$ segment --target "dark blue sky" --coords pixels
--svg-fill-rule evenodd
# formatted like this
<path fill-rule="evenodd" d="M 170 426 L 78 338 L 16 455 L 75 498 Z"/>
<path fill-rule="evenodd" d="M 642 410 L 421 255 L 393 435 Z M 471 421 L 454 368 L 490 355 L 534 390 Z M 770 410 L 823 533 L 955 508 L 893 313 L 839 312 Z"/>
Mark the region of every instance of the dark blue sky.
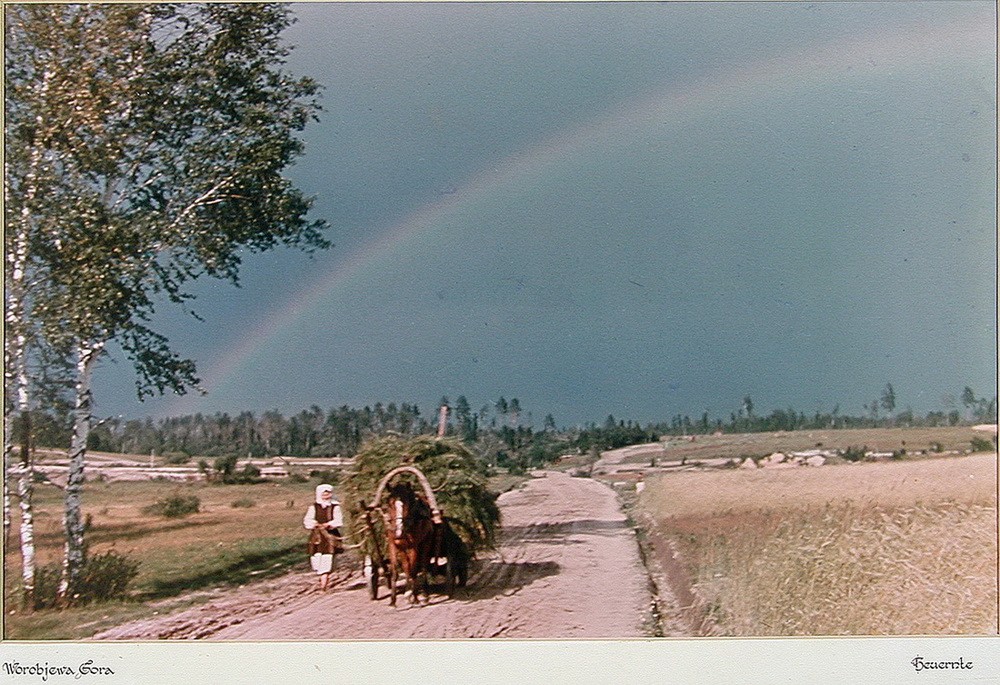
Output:
<path fill-rule="evenodd" d="M 307 407 L 418 401 L 428 414 L 439 397 L 465 394 L 473 406 L 516 396 L 537 421 L 552 412 L 560 426 L 614 416 L 655 422 L 679 413 L 727 417 L 749 393 L 760 413 L 773 408 L 857 412 L 891 381 L 901 409 L 936 410 L 966 385 L 988 395 L 996 375 L 996 19 L 994 2 L 859 3 L 311 4 L 294 6 L 298 21 L 286 34 L 295 50 L 288 68 L 324 83 L 324 114 L 305 133 L 306 153 L 289 175 L 315 200 L 314 215 L 328 220 L 335 249 L 311 259 L 290 251 L 248 257 L 240 290 L 219 282 L 198 283 L 194 307 L 205 323 L 164 306 L 156 323 L 181 353 L 197 360 L 208 395 L 137 402 L 126 360 L 104 365 L 95 388 L 98 413 L 134 416 L 277 409 L 288 415 Z"/>

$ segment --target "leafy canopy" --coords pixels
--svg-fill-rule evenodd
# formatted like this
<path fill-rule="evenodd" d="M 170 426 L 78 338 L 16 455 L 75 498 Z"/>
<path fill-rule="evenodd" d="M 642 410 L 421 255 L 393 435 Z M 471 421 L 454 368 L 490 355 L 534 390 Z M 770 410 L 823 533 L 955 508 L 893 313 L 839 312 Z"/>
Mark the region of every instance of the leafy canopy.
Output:
<path fill-rule="evenodd" d="M 296 135 L 319 110 L 317 83 L 308 78 L 294 78 L 282 69 L 288 50 L 279 37 L 292 20 L 286 7 L 275 4 L 24 4 L 6 6 L 5 87 L 7 170 L 5 177 L 5 219 L 27 243 L 34 286 L 28 308 L 49 340 L 67 344 L 119 342 L 137 368 L 139 397 L 169 388 L 179 393 L 196 382 L 193 363 L 178 358 L 148 325 L 155 304 L 164 298 L 179 303 L 190 299 L 183 286 L 203 274 L 236 282 L 243 255 L 283 245 L 313 250 L 327 247 L 322 222 L 306 220 L 310 202 L 280 174 L 303 150 Z"/>

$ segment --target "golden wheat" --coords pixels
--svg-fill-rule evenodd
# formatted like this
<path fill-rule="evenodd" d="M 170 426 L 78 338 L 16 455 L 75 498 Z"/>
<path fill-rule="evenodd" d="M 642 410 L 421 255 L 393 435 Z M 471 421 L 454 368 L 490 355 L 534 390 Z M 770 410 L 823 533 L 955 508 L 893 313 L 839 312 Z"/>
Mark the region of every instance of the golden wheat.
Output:
<path fill-rule="evenodd" d="M 774 471 L 675 474 L 650 481 L 640 500 L 661 531 L 673 536 L 681 549 L 694 585 L 719 633 L 733 635 L 997 634 L 997 552 L 996 457 L 984 455 L 966 458 Z"/>

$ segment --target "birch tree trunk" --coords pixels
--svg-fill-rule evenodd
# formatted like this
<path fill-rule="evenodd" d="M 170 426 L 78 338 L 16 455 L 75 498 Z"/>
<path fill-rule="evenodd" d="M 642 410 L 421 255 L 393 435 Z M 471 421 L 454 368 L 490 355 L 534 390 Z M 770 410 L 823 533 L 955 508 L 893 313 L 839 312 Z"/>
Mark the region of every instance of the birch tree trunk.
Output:
<path fill-rule="evenodd" d="M 58 603 L 63 606 L 72 602 L 71 594 L 78 578 L 85 556 L 84 523 L 81 506 L 86 448 L 91 425 L 92 409 L 91 381 L 94 368 L 104 348 L 104 342 L 80 344 L 78 351 L 76 373 L 77 377 L 73 435 L 69 455 L 69 467 L 65 495 L 64 525 L 66 537 L 63 571 L 57 596 Z"/>
<path fill-rule="evenodd" d="M 29 607 L 33 602 L 35 567 L 34 563 L 33 518 L 31 501 L 33 486 L 33 471 L 30 452 L 29 397 L 29 383 L 27 367 L 28 345 L 26 314 L 28 245 L 28 235 L 31 220 L 29 205 L 34 198 L 36 187 L 34 182 L 40 155 L 33 149 L 24 207 L 21 211 L 12 247 L 8 253 L 5 268 L 5 351 L 4 388 L 9 397 L 13 395 L 13 403 L 6 403 L 4 409 L 4 496 L 4 540 L 6 544 L 11 526 L 11 512 L 10 483 L 17 477 L 21 517 L 21 547 L 24 602 Z M 23 445 L 20 463 L 14 467 L 14 426 L 18 416 L 23 417 Z"/>
<path fill-rule="evenodd" d="M 18 470 L 18 493 L 21 515 L 20 535 L 22 563 L 22 584 L 23 590 L 22 599 L 24 607 L 29 608 L 34 607 L 35 589 L 34 585 L 35 567 L 35 547 L 33 535 L 33 512 L 32 503 L 34 471 L 29 456 L 21 464 Z"/>
<path fill-rule="evenodd" d="M 22 183 L 17 193 L 16 204 L 11 185 L 11 154 L 7 155 L 4 166 L 4 200 L 9 207 L 19 204 L 20 210 L 13 216 L 5 216 L 14 235 L 10 243 L 5 240 L 6 256 L 4 279 L 5 288 L 4 391 L 8 398 L 14 398 L 14 405 L 8 399 L 4 406 L 4 540 L 6 544 L 11 524 L 10 484 L 16 475 L 21 516 L 20 537 L 24 602 L 31 607 L 34 597 L 35 553 L 33 534 L 32 494 L 34 474 L 30 451 L 30 426 L 28 422 L 30 403 L 30 390 L 28 374 L 29 339 L 28 334 L 29 284 L 29 237 L 35 228 L 36 218 L 33 214 L 33 207 L 40 191 L 44 154 L 35 137 L 26 151 L 22 149 L 18 154 L 27 155 Z M 24 417 L 23 447 L 19 466 L 14 467 L 13 428 L 18 415 Z M 36 94 L 40 98 L 47 96 L 55 72 L 46 66 L 36 87 Z M 46 120 L 40 112 L 33 117 L 38 133 L 44 129 Z"/>
<path fill-rule="evenodd" d="M 22 562 L 22 599 L 26 607 L 33 606 L 34 596 L 35 557 L 32 502 L 33 486 L 33 468 L 30 449 L 29 396 L 29 384 L 27 370 L 27 342 L 23 326 L 23 301 L 18 295 L 23 294 L 23 265 L 26 252 L 21 235 L 15 250 L 20 259 L 14 270 L 14 294 L 8 300 L 8 318 L 16 320 L 16 326 L 8 319 L 13 340 L 7 356 L 16 399 L 16 409 L 5 416 L 5 432 L 4 443 L 5 465 L 13 461 L 13 427 L 17 416 L 21 417 L 22 445 L 20 460 L 12 476 L 17 475 L 19 506 L 21 515 L 20 534 L 20 546 Z M 5 527 L 9 529 L 10 521 L 9 485 L 5 482 Z"/>

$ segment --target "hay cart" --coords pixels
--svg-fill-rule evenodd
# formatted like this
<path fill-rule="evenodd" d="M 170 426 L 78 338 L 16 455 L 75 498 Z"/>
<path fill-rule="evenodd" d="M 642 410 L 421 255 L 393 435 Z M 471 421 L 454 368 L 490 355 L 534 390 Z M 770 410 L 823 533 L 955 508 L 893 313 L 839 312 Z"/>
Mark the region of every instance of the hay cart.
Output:
<path fill-rule="evenodd" d="M 408 464 L 391 470 L 382 477 L 371 500 L 362 504 L 366 524 L 362 544 L 364 551 L 364 575 L 371 600 L 378 599 L 380 582 L 384 579 L 386 587 L 395 597 L 389 546 L 393 544 L 393 536 L 388 533 L 393 527 L 392 518 L 393 512 L 389 511 L 383 500 L 394 481 L 412 476 L 419 486 L 415 491 L 429 507 L 434 530 L 430 555 L 427 561 L 428 585 L 432 576 L 443 577 L 449 598 L 453 594 L 456 586 L 464 587 L 468 577 L 469 550 L 444 517 L 434 492 L 427 478 L 419 468 Z"/>

